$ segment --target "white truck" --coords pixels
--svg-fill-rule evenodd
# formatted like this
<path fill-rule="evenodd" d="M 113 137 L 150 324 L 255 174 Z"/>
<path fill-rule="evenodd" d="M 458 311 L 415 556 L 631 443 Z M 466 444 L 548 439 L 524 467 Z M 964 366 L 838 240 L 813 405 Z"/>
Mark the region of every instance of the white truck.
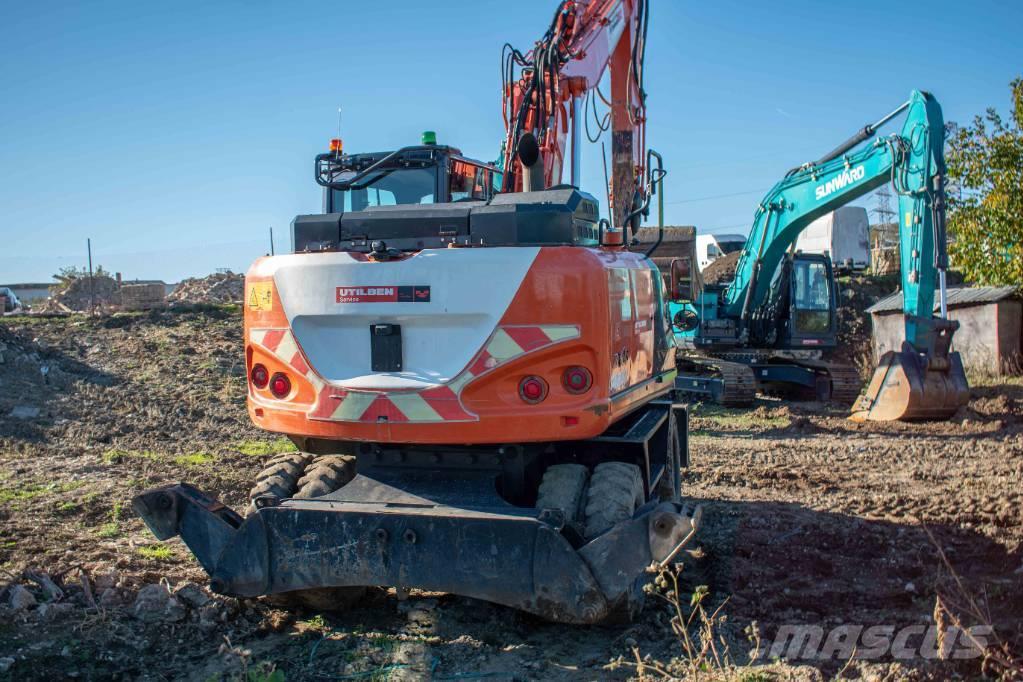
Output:
<path fill-rule="evenodd" d="M 866 208 L 856 206 L 845 206 L 819 218 L 806 227 L 796 240 L 795 249 L 799 251 L 826 255 L 831 259 L 834 269 L 841 272 L 867 269 L 870 263 L 869 234 L 869 222 Z"/>
<path fill-rule="evenodd" d="M 711 263 L 718 258 L 743 248 L 747 239 L 745 235 L 739 234 L 704 234 L 696 236 L 696 245 L 698 265 L 701 272 Z"/>

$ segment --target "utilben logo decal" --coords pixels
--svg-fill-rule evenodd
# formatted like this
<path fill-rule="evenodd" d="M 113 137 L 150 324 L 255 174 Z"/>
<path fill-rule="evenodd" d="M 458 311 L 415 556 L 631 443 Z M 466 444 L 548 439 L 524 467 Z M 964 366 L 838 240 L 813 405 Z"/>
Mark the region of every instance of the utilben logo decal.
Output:
<path fill-rule="evenodd" d="M 820 200 L 845 187 L 858 181 L 863 179 L 865 175 L 865 168 L 861 165 L 851 169 L 847 169 L 840 175 L 820 185 L 815 188 L 816 199 Z"/>
<path fill-rule="evenodd" d="M 415 286 L 364 286 L 336 287 L 336 303 L 374 303 L 397 302 L 430 302 L 430 286 L 423 285 Z"/>

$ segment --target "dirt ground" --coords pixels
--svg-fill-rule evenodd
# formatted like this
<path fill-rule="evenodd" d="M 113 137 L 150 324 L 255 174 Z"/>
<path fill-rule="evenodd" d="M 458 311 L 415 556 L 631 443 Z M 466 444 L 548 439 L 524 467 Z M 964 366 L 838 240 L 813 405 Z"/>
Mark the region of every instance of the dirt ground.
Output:
<path fill-rule="evenodd" d="M 240 313 L 229 306 L 108 317 L 4 318 L 0 329 L 0 679 L 251 680 L 356 679 L 623 679 L 637 676 L 635 668 L 613 663 L 632 660 L 632 647 L 660 662 L 680 655 L 680 645 L 669 627 L 670 607 L 652 595 L 636 623 L 586 628 L 551 624 L 509 609 L 455 596 L 374 591 L 345 613 L 290 612 L 258 600 L 240 602 L 207 593 L 204 574 L 181 542 L 157 543 L 130 510 L 130 497 L 152 486 L 186 480 L 241 509 L 249 483 L 267 458 L 288 444 L 252 428 L 245 415 Z M 971 626 L 966 597 L 972 598 L 1003 640 L 1023 651 L 1023 381 L 975 386 L 972 402 L 949 423 L 853 425 L 837 407 L 762 400 L 746 411 L 693 406 L 691 449 L 694 464 L 684 477 L 684 493 L 704 506 L 704 527 L 681 572 L 685 592 L 707 584 L 710 603 L 726 617 L 715 625 L 737 661 L 744 662 L 751 626 L 766 642 L 784 624 L 928 625 L 934 621 L 936 594 Z M 979 674 L 977 660 L 885 659 L 874 661 L 795 661 L 733 671 L 742 679 L 821 679 L 835 675 L 865 679 L 938 679 Z M 939 558 L 939 547 L 956 575 Z"/>

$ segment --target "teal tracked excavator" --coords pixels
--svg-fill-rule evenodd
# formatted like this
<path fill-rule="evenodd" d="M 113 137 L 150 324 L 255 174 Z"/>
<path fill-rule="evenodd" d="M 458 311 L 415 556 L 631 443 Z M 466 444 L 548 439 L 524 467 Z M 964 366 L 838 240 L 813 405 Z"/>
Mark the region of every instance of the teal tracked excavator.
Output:
<path fill-rule="evenodd" d="M 820 359 L 821 352 L 836 347 L 837 322 L 835 286 L 830 260 L 825 256 L 794 251 L 795 239 L 811 222 L 889 182 L 898 198 L 905 339 L 901 350 L 883 356 L 866 392 L 854 403 L 854 420 L 946 419 L 968 400 L 969 389 L 959 356 L 949 348 L 958 323 L 947 318 L 945 279 L 946 266 L 944 124 L 940 106 L 932 94 L 914 90 L 909 100 L 817 161 L 794 168 L 762 199 L 731 283 L 687 292 L 690 266 L 679 259 L 671 263 L 670 283 L 675 297 L 686 302 L 671 304 L 679 352 L 678 390 L 732 405 L 751 402 L 755 386 L 763 390 L 791 389 L 818 398 L 853 402 L 860 393 L 860 382 L 850 366 Z M 874 139 L 878 129 L 905 111 L 902 131 Z M 932 315 L 936 291 L 940 302 L 940 317 Z"/>

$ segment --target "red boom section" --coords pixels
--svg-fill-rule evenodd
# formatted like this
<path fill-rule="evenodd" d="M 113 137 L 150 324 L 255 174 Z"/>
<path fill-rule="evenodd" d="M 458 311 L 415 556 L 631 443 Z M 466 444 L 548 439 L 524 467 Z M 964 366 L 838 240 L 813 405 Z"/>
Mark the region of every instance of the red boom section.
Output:
<path fill-rule="evenodd" d="M 523 190 L 522 174 L 514 157 L 521 136 L 531 132 L 538 141 L 544 160 L 544 180 L 547 187 L 561 183 L 564 166 L 569 163 L 567 142 L 571 130 L 574 143 L 580 139 L 589 107 L 593 110 L 594 126 L 600 131 L 611 125 L 612 172 L 609 189 L 613 226 L 623 226 L 634 205 L 641 202 L 645 190 L 641 182 L 644 172 L 646 149 L 645 129 L 646 117 L 643 87 L 643 59 L 649 0 L 563 0 L 546 34 L 525 55 L 506 44 L 503 60 L 503 111 L 506 133 L 504 148 L 504 192 Z M 604 73 L 610 72 L 611 93 L 610 100 L 598 89 Z M 609 121 L 596 115 L 597 98 L 610 108 Z"/>

